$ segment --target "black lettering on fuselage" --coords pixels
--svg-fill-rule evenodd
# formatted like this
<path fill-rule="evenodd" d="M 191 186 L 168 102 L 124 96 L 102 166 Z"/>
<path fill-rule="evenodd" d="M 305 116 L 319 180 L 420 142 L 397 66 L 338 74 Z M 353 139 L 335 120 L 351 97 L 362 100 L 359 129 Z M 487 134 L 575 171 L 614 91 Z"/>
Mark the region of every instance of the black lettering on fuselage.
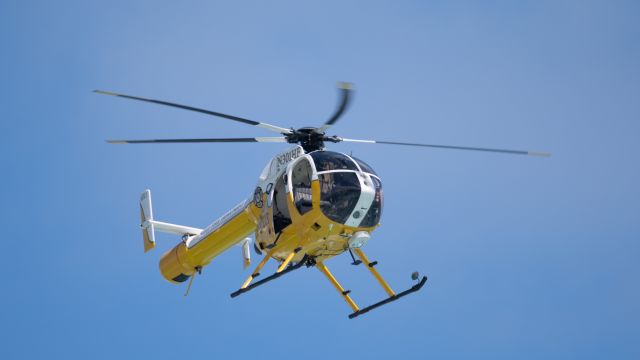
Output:
<path fill-rule="evenodd" d="M 282 166 L 295 159 L 300 156 L 300 148 L 296 148 L 288 152 L 277 157 L 278 165 Z"/>

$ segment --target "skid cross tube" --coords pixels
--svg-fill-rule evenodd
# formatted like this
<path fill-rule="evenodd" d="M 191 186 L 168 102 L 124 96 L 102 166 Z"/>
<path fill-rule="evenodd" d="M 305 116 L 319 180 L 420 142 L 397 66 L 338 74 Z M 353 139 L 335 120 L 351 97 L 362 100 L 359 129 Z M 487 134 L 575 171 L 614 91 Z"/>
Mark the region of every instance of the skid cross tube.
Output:
<path fill-rule="evenodd" d="M 354 312 L 348 316 L 352 319 L 369 311 L 386 304 L 397 300 L 407 295 L 420 290 L 427 281 L 427 277 L 424 275 L 420 282 L 415 285 L 409 289 L 402 292 L 398 294 L 392 296 L 379 302 L 359 310 Z"/>
<path fill-rule="evenodd" d="M 231 297 L 233 298 L 246 292 L 247 292 L 256 287 L 264 284 L 268 282 L 276 279 L 285 274 L 294 270 L 298 269 L 307 263 L 308 257 L 306 254 L 297 264 L 289 266 L 285 269 L 280 272 L 277 272 L 261 280 L 244 287 L 230 294 Z"/>

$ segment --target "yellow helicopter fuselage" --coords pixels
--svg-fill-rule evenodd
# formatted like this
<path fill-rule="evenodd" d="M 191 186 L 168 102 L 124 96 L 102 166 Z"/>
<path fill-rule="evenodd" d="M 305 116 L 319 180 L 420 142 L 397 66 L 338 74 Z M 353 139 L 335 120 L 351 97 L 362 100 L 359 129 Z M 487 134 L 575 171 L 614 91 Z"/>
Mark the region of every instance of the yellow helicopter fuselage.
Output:
<path fill-rule="evenodd" d="M 267 257 L 281 262 L 281 266 L 301 261 L 304 256 L 312 257 L 316 262 L 322 262 L 351 248 L 360 248 L 368 239 L 370 234 L 378 225 L 382 208 L 382 194 L 380 181 L 367 164 L 343 154 L 328 152 L 305 154 L 299 146 L 278 155 L 270 162 L 262 173 L 252 199 L 244 201 L 196 235 L 185 237 L 183 241 L 164 254 L 160 262 L 160 270 L 166 280 L 176 283 L 184 281 L 210 263 L 212 259 L 254 233 L 257 248 L 267 253 Z"/>
<path fill-rule="evenodd" d="M 204 229 L 155 221 L 153 217 L 150 190 L 144 190 L 140 200 L 141 224 L 145 252 L 155 247 L 155 230 L 181 235 L 182 241 L 162 256 L 160 263 L 161 274 L 170 282 L 181 283 L 197 274 L 217 256 L 236 244 L 241 244 L 245 267 L 249 264 L 251 239 L 247 237 L 255 232 L 254 246 L 257 252 L 266 254 L 240 289 L 229 295 L 235 297 L 303 266 L 314 266 L 325 275 L 353 311 L 348 318 L 353 318 L 419 290 L 428 281 L 425 275 L 409 289 L 396 294 L 375 269 L 378 261 L 370 261 L 361 249 L 379 223 L 383 204 L 382 184 L 376 173 L 366 163 L 347 155 L 324 150 L 324 143 L 344 143 L 378 144 L 473 151 L 547 157 L 549 153 L 531 151 L 347 138 L 327 135 L 327 131 L 341 118 L 350 103 L 352 84 L 341 82 L 339 86 L 340 101 L 332 116 L 319 127 L 288 128 L 209 110 L 166 101 L 97 90 L 96 93 L 187 110 L 252 126 L 278 133 L 276 137 L 159 139 L 135 140 L 107 140 L 111 144 L 217 143 L 286 143 L 298 145 L 277 155 L 264 168 L 252 197 L 242 202 Z M 353 265 L 364 264 L 389 297 L 361 309 L 330 272 L 324 261 L 348 250 L 352 254 Z M 274 274 L 253 282 L 269 258 L 281 262 Z M 415 271 L 411 277 L 417 281 L 420 275 Z"/>

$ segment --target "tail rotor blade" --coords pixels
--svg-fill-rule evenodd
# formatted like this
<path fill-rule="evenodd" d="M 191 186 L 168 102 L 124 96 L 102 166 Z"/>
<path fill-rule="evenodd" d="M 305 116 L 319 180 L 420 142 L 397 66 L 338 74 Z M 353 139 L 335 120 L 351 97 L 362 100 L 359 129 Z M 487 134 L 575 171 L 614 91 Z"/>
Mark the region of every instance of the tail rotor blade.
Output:
<path fill-rule="evenodd" d="M 165 101 L 126 95 L 107 91 L 99 90 L 94 90 L 95 93 L 119 97 L 134 100 L 147 102 L 167 106 L 173 107 L 205 114 L 219 117 L 266 129 L 272 131 L 283 134 L 289 134 L 293 131 L 289 129 L 265 123 L 255 121 L 235 116 L 199 108 L 179 104 Z"/>
<path fill-rule="evenodd" d="M 522 150 L 500 149 L 493 148 L 471 147 L 460 146 L 440 145 L 431 144 L 413 143 L 389 141 L 370 140 L 366 140 L 342 138 L 336 138 L 340 141 L 360 143 L 382 144 L 391 145 L 398 145 L 411 146 L 458 150 L 477 151 L 500 153 L 519 155 L 521 155 L 548 157 L 552 154 L 545 152 L 528 151 Z"/>

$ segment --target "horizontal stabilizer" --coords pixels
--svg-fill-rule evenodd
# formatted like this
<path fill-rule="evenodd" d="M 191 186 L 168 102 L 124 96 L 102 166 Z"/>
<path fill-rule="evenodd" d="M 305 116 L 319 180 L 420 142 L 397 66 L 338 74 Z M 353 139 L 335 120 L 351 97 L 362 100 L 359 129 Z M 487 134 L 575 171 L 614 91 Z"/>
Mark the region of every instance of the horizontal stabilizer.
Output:
<path fill-rule="evenodd" d="M 141 224 L 144 246 L 144 251 L 147 252 L 155 247 L 155 231 L 170 233 L 182 236 L 192 237 L 198 235 L 202 232 L 202 229 L 180 225 L 157 221 L 153 220 L 153 215 L 151 197 L 151 192 L 147 189 L 141 194 L 140 201 Z"/>

